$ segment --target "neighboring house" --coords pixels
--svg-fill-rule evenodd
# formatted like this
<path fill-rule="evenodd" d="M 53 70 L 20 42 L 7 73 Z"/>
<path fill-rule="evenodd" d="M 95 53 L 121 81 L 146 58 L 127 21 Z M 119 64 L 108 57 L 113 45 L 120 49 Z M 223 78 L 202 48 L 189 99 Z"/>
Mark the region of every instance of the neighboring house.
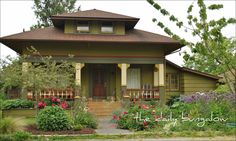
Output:
<path fill-rule="evenodd" d="M 130 98 L 155 99 L 159 98 L 163 103 L 166 97 L 171 95 L 188 94 L 199 91 L 204 91 L 215 90 L 219 77 L 175 65 L 169 61 L 165 60 L 165 56 L 182 47 L 180 43 L 168 37 L 140 30 L 134 28 L 139 20 L 138 18 L 102 11 L 94 9 L 94 10 L 81 11 L 73 13 L 68 13 L 57 15 L 51 17 L 54 26 L 20 33 L 0 38 L 0 42 L 9 47 L 21 55 L 29 53 L 26 48 L 32 46 L 43 55 L 51 55 L 55 59 L 67 59 L 68 54 L 74 54 L 73 61 L 76 62 L 75 82 L 77 86 L 81 87 L 81 95 L 88 98 L 99 99 L 104 99 L 113 97 L 117 99 Z M 54 91 L 41 92 L 41 96 L 50 95 L 71 96 L 74 92 L 67 91 L 58 93 Z M 33 58 L 28 62 L 24 62 L 23 65 L 27 66 L 27 64 L 36 61 L 38 58 Z"/>

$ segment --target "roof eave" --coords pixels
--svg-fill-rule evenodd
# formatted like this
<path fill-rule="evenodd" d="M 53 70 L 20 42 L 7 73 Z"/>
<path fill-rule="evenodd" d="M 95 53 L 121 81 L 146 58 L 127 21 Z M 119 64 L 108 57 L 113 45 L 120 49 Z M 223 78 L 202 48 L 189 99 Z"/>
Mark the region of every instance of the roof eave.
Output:
<path fill-rule="evenodd" d="M 221 77 L 214 75 L 213 75 L 206 73 L 191 69 L 186 67 L 182 67 L 168 60 L 166 60 L 167 63 L 179 69 L 179 70 L 188 72 L 200 75 L 205 76 L 209 78 L 211 78 L 217 80 L 221 79 L 223 77 Z"/>
<path fill-rule="evenodd" d="M 213 75 L 206 73 L 195 70 L 189 68 L 183 67 L 182 66 L 182 70 L 189 72 L 190 72 L 204 76 L 214 79 L 218 80 L 222 78 L 221 77 L 214 75 Z"/>

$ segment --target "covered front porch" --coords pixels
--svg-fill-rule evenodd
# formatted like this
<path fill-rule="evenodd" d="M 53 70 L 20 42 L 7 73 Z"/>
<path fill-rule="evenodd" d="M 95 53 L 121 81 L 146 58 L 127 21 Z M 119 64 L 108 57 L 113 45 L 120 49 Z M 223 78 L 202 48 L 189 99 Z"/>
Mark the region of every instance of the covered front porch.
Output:
<path fill-rule="evenodd" d="M 153 99 L 158 100 L 160 99 L 162 103 L 164 103 L 165 95 L 164 79 L 165 73 L 165 64 L 164 60 L 159 59 L 155 59 L 145 58 L 144 59 L 138 58 L 137 59 L 133 58 L 106 58 L 102 60 L 93 58 L 87 59 L 77 58 L 73 58 L 77 60 L 74 66 L 75 68 L 75 78 L 76 90 L 71 88 L 64 90 L 57 90 L 53 89 L 41 91 L 39 96 L 42 98 L 53 96 L 66 99 L 71 99 L 73 100 L 75 96 L 85 97 L 91 100 L 97 99 L 108 100 L 122 100 L 126 99 L 131 100 L 136 100 L 140 99 L 145 100 L 149 100 Z M 27 97 L 31 97 L 32 93 L 30 91 Z M 84 63 L 79 63 L 78 61 L 82 62 Z M 22 64 L 25 65 L 26 62 Z"/>

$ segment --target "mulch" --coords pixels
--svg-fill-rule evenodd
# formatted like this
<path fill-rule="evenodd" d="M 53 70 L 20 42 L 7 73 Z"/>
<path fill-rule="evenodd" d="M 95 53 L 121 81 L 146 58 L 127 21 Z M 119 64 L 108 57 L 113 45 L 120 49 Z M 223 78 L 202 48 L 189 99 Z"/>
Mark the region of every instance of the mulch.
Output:
<path fill-rule="evenodd" d="M 26 131 L 32 133 L 34 135 L 67 135 L 82 134 L 94 134 L 95 132 L 95 130 L 90 128 L 85 128 L 79 131 L 70 130 L 60 131 L 44 131 L 37 129 L 37 126 L 35 125 L 30 125 L 26 127 Z"/>

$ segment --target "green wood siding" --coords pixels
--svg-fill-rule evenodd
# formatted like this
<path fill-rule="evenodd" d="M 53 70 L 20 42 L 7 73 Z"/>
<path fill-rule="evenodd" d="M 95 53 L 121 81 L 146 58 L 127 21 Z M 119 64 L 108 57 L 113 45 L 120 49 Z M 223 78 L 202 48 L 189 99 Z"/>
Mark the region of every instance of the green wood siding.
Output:
<path fill-rule="evenodd" d="M 89 67 L 86 63 L 85 66 L 82 68 L 81 73 L 81 81 L 82 83 L 81 84 L 82 96 L 89 97 L 90 90 L 89 89 L 90 83 L 89 82 L 89 78 L 90 74 L 89 71 Z"/>
<path fill-rule="evenodd" d="M 102 34 L 101 32 L 101 28 L 102 22 L 96 21 L 90 21 L 89 24 L 90 33 L 88 34 Z M 77 33 L 76 28 L 77 28 L 76 25 L 76 21 L 72 21 L 73 20 L 69 21 L 65 21 L 64 32 L 65 33 Z M 126 34 L 125 33 L 125 26 L 124 22 L 114 22 L 113 26 L 114 32 L 113 34 L 122 35 Z"/>
<path fill-rule="evenodd" d="M 85 56 L 99 57 L 100 56 L 104 57 L 108 56 L 113 56 L 117 57 L 121 56 L 126 57 L 151 57 L 160 58 L 164 57 L 164 51 L 159 48 L 158 47 L 149 45 L 149 46 L 142 44 L 131 45 L 127 44 L 120 45 L 118 44 L 105 44 L 85 43 L 79 43 L 81 44 L 75 43 L 68 43 L 64 42 L 54 43 L 46 42 L 48 43 L 37 42 L 39 43 L 29 44 L 29 46 L 33 46 L 39 51 L 41 55 L 62 56 L 67 56 L 70 54 L 78 57 L 80 56 L 84 57 Z M 28 53 L 27 49 L 23 49 L 23 53 L 26 54 Z"/>
<path fill-rule="evenodd" d="M 114 23 L 114 28 L 113 26 L 114 30 L 114 33 L 120 35 L 125 35 L 125 23 L 123 22 L 118 22 Z"/>
<path fill-rule="evenodd" d="M 76 25 L 75 21 L 65 21 L 65 25 L 64 30 L 65 33 L 75 33 L 76 29 Z"/>
<path fill-rule="evenodd" d="M 154 69 L 154 65 L 141 65 L 141 86 L 145 84 L 149 84 L 149 85 L 153 86 L 153 75 L 154 71 L 153 73 Z"/>
<path fill-rule="evenodd" d="M 183 72 L 183 76 L 184 86 L 183 85 L 184 94 L 190 94 L 196 92 L 207 91 L 214 90 L 216 87 L 216 81 L 217 80 L 206 77 L 202 76 L 187 72 Z"/>
<path fill-rule="evenodd" d="M 116 68 L 116 82 L 115 80 L 116 86 L 116 95 L 117 99 L 121 99 L 122 98 L 121 93 L 121 69 L 117 67 Z"/>

